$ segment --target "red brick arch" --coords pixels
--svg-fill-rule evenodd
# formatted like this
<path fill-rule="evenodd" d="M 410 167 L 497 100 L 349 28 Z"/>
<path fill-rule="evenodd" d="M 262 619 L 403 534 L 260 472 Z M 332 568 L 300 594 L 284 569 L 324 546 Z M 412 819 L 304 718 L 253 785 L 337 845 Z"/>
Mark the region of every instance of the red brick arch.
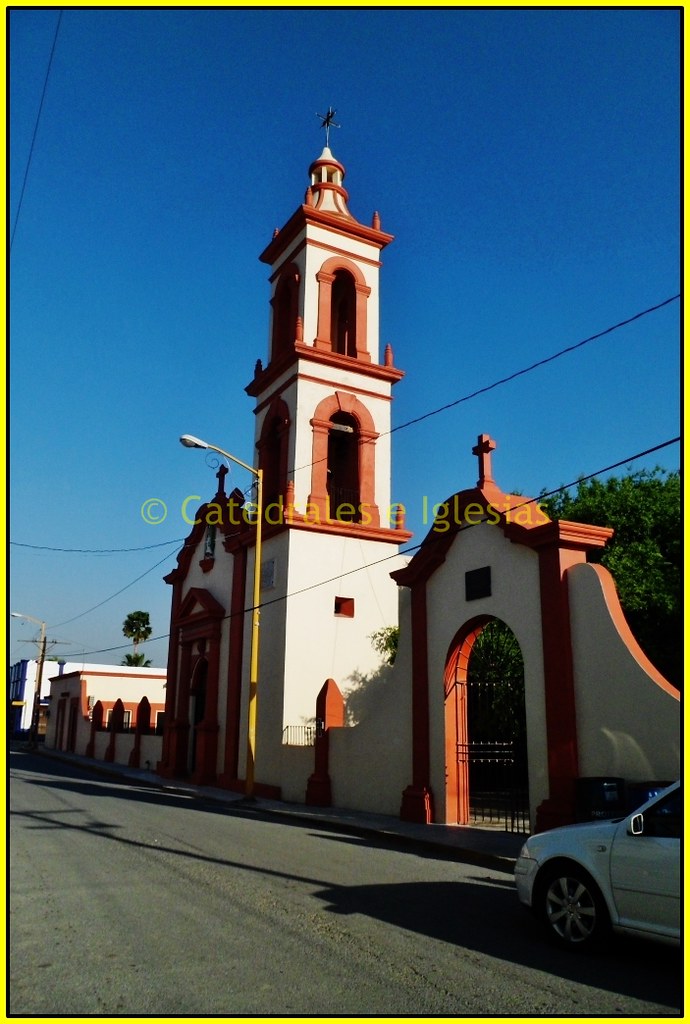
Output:
<path fill-rule="evenodd" d="M 316 275 L 319 286 L 317 336 L 314 342 L 314 347 L 319 350 L 332 351 L 331 326 L 331 309 L 332 287 L 337 271 L 342 270 L 346 271 L 353 276 L 356 296 L 356 358 L 361 361 L 371 362 L 367 339 L 367 301 L 371 293 L 361 270 L 353 261 L 341 256 L 333 256 L 325 261 Z"/>
<path fill-rule="evenodd" d="M 469 620 L 456 634 L 449 648 L 445 662 L 444 686 L 446 790 L 445 799 L 445 822 L 454 824 L 459 823 L 466 824 L 469 820 L 469 778 L 466 764 L 460 766 L 457 756 L 457 744 L 469 742 L 466 686 L 469 661 L 474 643 L 484 628 L 493 618 L 489 615 L 480 615 Z"/>
<path fill-rule="evenodd" d="M 367 525 L 379 527 L 380 523 L 379 509 L 375 502 L 375 443 L 378 436 L 372 415 L 363 403 L 354 395 L 344 392 L 336 392 L 321 401 L 317 407 L 311 420 L 313 432 L 311 492 L 309 496 L 309 504 L 315 507 L 321 520 L 326 521 L 329 517 L 327 483 L 328 441 L 332 417 L 340 412 L 350 414 L 357 424 L 358 439 L 360 504 L 368 519 Z"/>

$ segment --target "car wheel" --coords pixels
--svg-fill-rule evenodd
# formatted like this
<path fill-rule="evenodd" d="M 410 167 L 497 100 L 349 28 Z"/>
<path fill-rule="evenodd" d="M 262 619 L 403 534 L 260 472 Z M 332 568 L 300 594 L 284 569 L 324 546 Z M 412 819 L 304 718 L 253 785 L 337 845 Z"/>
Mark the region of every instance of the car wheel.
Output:
<path fill-rule="evenodd" d="M 576 865 L 564 864 L 557 868 L 553 868 L 545 875 L 540 887 L 539 913 L 551 936 L 559 945 L 573 949 L 583 949 L 592 946 L 600 940 L 609 929 L 609 919 L 606 907 L 599 890 L 588 874 Z"/>

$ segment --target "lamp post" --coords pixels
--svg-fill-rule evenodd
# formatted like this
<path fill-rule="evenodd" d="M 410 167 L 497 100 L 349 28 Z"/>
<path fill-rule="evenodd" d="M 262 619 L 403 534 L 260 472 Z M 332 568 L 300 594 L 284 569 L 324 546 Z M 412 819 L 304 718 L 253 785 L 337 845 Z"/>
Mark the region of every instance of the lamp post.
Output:
<path fill-rule="evenodd" d="M 250 670 L 247 739 L 247 759 L 245 789 L 245 798 L 253 799 L 254 791 L 256 748 L 256 731 L 259 645 L 259 616 L 261 569 L 261 553 L 263 506 L 263 470 L 249 465 L 223 449 L 186 433 L 180 437 L 180 443 L 186 447 L 212 450 L 237 464 L 255 476 L 257 481 L 257 508 L 255 550 L 253 581 L 253 601 L 250 658 Z"/>
<path fill-rule="evenodd" d="M 40 705 L 40 696 L 46 651 L 46 622 L 32 616 L 11 611 L 11 617 L 26 619 L 40 625 L 41 629 L 39 644 L 39 653 L 35 686 L 29 736 L 29 747 L 37 747 L 38 724 Z"/>

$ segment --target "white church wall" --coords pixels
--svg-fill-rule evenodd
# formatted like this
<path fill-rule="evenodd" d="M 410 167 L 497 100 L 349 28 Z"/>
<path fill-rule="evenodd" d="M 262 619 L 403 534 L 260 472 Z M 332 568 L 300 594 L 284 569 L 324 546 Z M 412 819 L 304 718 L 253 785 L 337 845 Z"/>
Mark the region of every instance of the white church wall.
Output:
<path fill-rule="evenodd" d="M 294 746 L 282 745 L 280 753 L 281 757 L 280 782 L 281 786 L 281 799 L 289 802 L 304 803 L 309 776 L 313 773 L 315 761 L 314 746 Z"/>
<path fill-rule="evenodd" d="M 524 664 L 530 805 L 533 809 L 548 796 L 547 749 L 540 603 L 533 598 L 540 593 L 538 555 L 529 548 L 509 542 L 498 525 L 483 523 L 458 534 L 443 563 L 431 578 L 427 586 L 427 610 L 430 693 L 430 746 L 432 753 L 431 784 L 436 802 L 445 798 L 445 754 L 444 673 L 450 645 L 457 632 L 468 620 L 483 614 L 498 618 L 512 630 L 520 646 Z M 465 572 L 490 565 L 492 596 L 470 601 L 465 600 Z M 519 595 L 524 592 L 533 599 L 520 601 Z"/>
<path fill-rule="evenodd" d="M 678 693 L 652 666 L 635 641 L 625 622 L 611 575 L 602 567 L 582 563 L 569 569 L 567 574 L 571 621 L 577 716 L 579 767 L 581 776 L 607 776 L 622 777 L 629 781 L 672 781 L 680 776 L 681 707 Z"/>
<path fill-rule="evenodd" d="M 282 783 L 283 683 L 286 643 L 285 599 L 288 583 L 288 535 L 284 532 L 264 541 L 261 559 L 263 585 L 261 591 L 257 698 L 256 773 L 257 780 L 272 784 Z M 243 682 L 240 715 L 240 747 L 239 770 L 242 774 L 245 769 L 248 708 L 252 619 L 251 614 L 246 614 L 244 624 L 244 657 L 242 671 Z M 251 608 L 253 600 L 254 549 L 248 552 L 245 598 L 245 608 Z"/>
<path fill-rule="evenodd" d="M 411 637 L 409 625 L 410 592 L 402 588 L 399 592 L 401 633 L 397 657 L 394 665 L 372 673 L 373 678 L 365 686 L 344 693 L 348 710 L 356 709 L 359 720 L 357 725 L 330 731 L 330 771 L 333 806 L 399 816 L 403 791 L 412 781 L 412 748 Z"/>
<path fill-rule="evenodd" d="M 380 659 L 371 645 L 370 634 L 379 628 L 397 624 L 398 588 L 388 574 L 403 563 L 393 545 L 368 541 L 366 545 L 355 538 L 293 530 L 290 537 L 290 572 L 286 622 L 286 682 L 283 714 L 285 725 L 299 725 L 314 718 L 316 697 L 326 678 L 333 678 L 343 692 L 348 686 L 348 681 L 355 673 L 368 674 L 377 668 Z M 354 600 L 354 616 L 335 614 L 336 597 Z"/>

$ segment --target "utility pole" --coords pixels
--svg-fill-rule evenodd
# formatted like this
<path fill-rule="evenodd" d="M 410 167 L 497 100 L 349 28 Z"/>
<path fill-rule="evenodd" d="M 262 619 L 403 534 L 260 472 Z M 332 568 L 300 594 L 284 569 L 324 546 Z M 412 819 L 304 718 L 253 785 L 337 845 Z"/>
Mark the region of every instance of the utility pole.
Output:
<path fill-rule="evenodd" d="M 37 747 L 38 739 L 38 729 L 40 714 L 40 701 L 42 681 L 47 646 L 46 633 L 46 622 L 29 615 L 15 612 L 11 612 L 11 617 L 26 619 L 40 625 L 40 638 L 37 642 L 39 646 L 37 669 L 29 736 L 29 747 L 33 748 Z M 60 641 L 50 641 L 55 644 Z"/>
<path fill-rule="evenodd" d="M 46 651 L 46 623 L 41 621 L 41 634 L 39 644 L 39 653 L 31 721 L 29 740 L 29 748 L 36 748 L 38 741 L 38 728 L 40 712 L 40 700 L 42 680 Z"/>

